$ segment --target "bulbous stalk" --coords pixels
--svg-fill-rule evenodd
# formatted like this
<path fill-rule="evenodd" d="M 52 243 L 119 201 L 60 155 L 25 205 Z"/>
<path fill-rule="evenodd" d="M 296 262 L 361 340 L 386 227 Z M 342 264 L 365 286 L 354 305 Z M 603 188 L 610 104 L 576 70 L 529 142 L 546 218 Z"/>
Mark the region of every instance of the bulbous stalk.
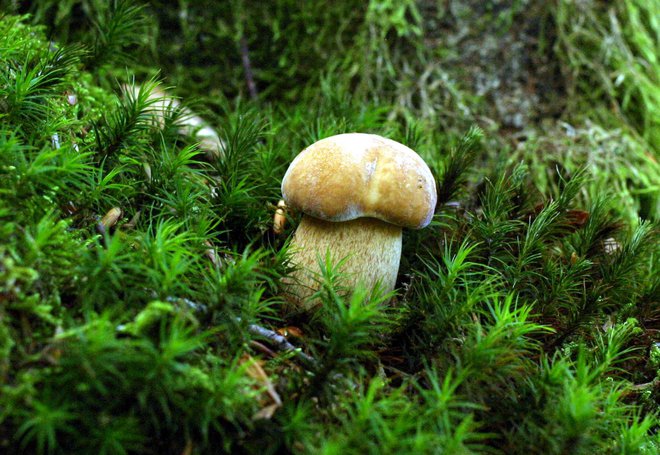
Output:
<path fill-rule="evenodd" d="M 297 269 L 283 280 L 284 297 L 297 308 L 307 310 L 319 304 L 308 299 L 319 290 L 320 271 L 319 261 L 324 262 L 328 251 L 334 264 L 345 258 L 344 262 L 338 271 L 344 275 L 341 284 L 349 289 L 354 289 L 359 283 L 369 289 L 380 283 L 379 289 L 385 292 L 391 292 L 395 286 L 400 262 L 402 238 L 402 228 L 398 226 L 373 218 L 364 218 L 343 222 L 331 222 L 318 219 L 304 214 L 301 222 L 296 231 L 291 243 L 291 262 Z"/>

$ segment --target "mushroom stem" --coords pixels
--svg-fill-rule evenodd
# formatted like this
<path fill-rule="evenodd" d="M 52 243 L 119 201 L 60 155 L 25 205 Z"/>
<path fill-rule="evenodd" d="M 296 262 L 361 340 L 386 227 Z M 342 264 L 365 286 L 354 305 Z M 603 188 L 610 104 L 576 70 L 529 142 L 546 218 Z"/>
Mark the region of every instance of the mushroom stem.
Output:
<path fill-rule="evenodd" d="M 288 301 L 302 309 L 309 309 L 320 303 L 311 301 L 309 297 L 319 290 L 319 261 L 324 261 L 328 251 L 332 251 L 332 260 L 335 265 L 341 260 L 346 259 L 338 271 L 345 275 L 342 284 L 350 289 L 354 289 L 359 283 L 371 290 L 378 282 L 382 291 L 389 292 L 394 289 L 399 267 L 402 239 L 402 228 L 398 226 L 373 218 L 361 218 L 349 221 L 339 222 L 324 221 L 304 214 L 301 222 L 296 231 L 291 244 L 291 262 L 297 269 L 283 281 L 284 294 Z"/>

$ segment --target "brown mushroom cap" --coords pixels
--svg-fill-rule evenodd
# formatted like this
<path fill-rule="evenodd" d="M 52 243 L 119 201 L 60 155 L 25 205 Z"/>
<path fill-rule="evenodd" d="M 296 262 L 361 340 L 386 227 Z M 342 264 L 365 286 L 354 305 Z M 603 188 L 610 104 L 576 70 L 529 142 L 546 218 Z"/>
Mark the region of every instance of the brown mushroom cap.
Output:
<path fill-rule="evenodd" d="M 374 134 L 348 133 L 325 138 L 313 144 L 301 152 L 290 165 L 282 181 L 282 195 L 289 207 L 298 209 L 311 216 L 329 221 L 346 221 L 364 217 L 372 217 L 407 228 L 422 228 L 429 224 L 432 218 L 437 200 L 435 181 L 429 168 L 419 155 L 409 148 L 395 141 Z"/>

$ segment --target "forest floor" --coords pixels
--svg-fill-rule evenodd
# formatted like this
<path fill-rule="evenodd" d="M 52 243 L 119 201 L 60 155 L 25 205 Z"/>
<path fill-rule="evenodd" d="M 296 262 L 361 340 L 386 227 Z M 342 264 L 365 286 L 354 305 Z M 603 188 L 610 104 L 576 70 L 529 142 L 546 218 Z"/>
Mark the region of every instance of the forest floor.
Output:
<path fill-rule="evenodd" d="M 658 162 L 658 0 L 544 2 L 531 0 L 389 0 L 313 2 L 278 0 L 255 2 L 89 0 L 0 2 L 0 453 L 376 453 L 656 454 L 660 445 L 660 241 L 660 166 Z M 351 131 L 379 134 L 409 146 L 426 161 L 436 181 L 438 204 L 429 227 L 405 231 L 395 294 L 345 286 L 339 258 L 319 255 L 314 312 L 292 307 L 283 296 L 283 284 L 294 268 L 291 242 L 302 214 L 289 210 L 283 229 L 273 229 L 283 175 L 300 150 L 321 139 Z"/>

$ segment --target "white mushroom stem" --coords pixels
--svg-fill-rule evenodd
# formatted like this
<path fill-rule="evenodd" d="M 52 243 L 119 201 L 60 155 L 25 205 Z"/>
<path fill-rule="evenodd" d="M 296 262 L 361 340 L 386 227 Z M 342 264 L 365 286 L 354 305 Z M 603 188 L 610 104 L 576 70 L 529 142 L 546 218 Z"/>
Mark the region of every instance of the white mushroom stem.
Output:
<path fill-rule="evenodd" d="M 330 253 L 334 265 L 344 258 L 344 262 L 337 271 L 343 274 L 340 284 L 350 290 L 361 284 L 370 290 L 378 283 L 381 291 L 388 292 L 394 290 L 400 262 L 402 238 L 402 227 L 372 218 L 363 218 L 342 222 L 331 222 L 304 215 L 291 243 L 291 261 L 297 269 L 283 281 L 285 297 L 292 303 L 302 309 L 308 309 L 320 303 L 311 301 L 310 297 L 319 290 L 321 280 L 319 262 L 325 262 L 326 254 Z"/>

